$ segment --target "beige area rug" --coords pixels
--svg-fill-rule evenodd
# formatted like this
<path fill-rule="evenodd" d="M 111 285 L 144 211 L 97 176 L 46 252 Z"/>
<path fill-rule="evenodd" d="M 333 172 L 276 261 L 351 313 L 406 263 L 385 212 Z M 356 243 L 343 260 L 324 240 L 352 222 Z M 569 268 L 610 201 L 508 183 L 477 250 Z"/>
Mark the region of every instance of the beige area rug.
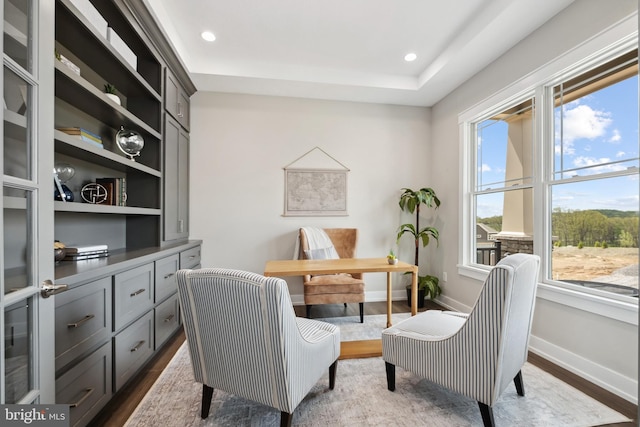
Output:
<path fill-rule="evenodd" d="M 432 426 L 437 427 L 482 426 L 481 416 L 476 402 L 418 377 L 400 368 L 396 369 L 396 392 L 387 391 L 384 361 L 379 357 L 374 358 L 341 360 L 338 365 L 335 390 L 328 390 L 328 372 L 324 375 L 300 404 L 294 413 L 293 426 Z M 127 427 L 258 426 L 279 426 L 280 412 L 276 410 L 215 389 L 209 417 L 203 421 L 200 416 L 202 385 L 194 382 L 186 342 L 179 350 L 127 422 Z M 507 388 L 493 409 L 497 426 L 573 426 L 590 426 L 629 421 L 627 418 L 534 366 L 527 363 L 523 369 L 526 397 L 518 397 L 514 387 Z M 333 323 L 344 323 L 343 338 L 349 339 L 346 329 L 357 329 L 359 322 L 350 323 L 347 318 L 332 318 Z M 365 319 L 366 330 L 375 324 L 368 315 Z M 364 339 L 362 333 L 356 333 L 357 339 Z"/>
<path fill-rule="evenodd" d="M 368 315 L 364 317 L 364 323 L 360 323 L 359 316 L 332 317 L 330 318 L 318 318 L 314 320 L 325 321 L 334 324 L 340 328 L 341 337 L 341 341 L 353 341 L 362 340 L 381 339 L 382 330 L 386 328 L 386 323 L 387 317 L 385 313 L 384 315 Z M 392 316 L 392 324 L 395 324 L 406 318 L 410 317 L 410 313 L 394 313 Z"/>

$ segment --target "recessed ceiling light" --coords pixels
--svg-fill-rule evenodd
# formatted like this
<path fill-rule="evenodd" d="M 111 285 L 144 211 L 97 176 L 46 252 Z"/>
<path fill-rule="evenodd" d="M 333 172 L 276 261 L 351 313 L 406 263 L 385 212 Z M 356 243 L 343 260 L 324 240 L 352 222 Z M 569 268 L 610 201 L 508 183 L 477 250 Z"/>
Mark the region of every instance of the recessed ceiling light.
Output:
<path fill-rule="evenodd" d="M 201 35 L 202 38 L 207 41 L 212 42 L 216 40 L 216 38 L 214 34 L 212 32 L 208 31 L 204 31 Z"/>
<path fill-rule="evenodd" d="M 417 59 L 417 55 L 414 53 L 409 53 L 404 56 L 405 61 L 410 62 L 415 61 L 413 60 Z"/>

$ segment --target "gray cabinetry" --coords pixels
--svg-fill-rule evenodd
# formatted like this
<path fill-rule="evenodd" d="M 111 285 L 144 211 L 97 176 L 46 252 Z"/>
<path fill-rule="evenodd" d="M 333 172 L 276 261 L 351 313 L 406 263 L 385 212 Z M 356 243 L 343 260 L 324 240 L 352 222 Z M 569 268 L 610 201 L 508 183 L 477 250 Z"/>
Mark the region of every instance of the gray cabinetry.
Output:
<path fill-rule="evenodd" d="M 152 354 L 154 350 L 153 338 L 154 336 L 154 317 L 152 312 L 149 312 L 130 326 L 115 336 L 114 341 L 115 372 L 114 373 L 114 392 L 120 389 L 138 370 L 148 359 Z"/>
<path fill-rule="evenodd" d="M 168 299 L 155 308 L 155 345 L 154 349 L 161 347 L 165 342 L 179 326 L 179 306 L 177 293 L 175 293 Z"/>
<path fill-rule="evenodd" d="M 70 426 L 86 426 L 90 421 L 111 398 L 112 394 L 112 351 L 111 342 L 108 342 L 76 365 L 56 380 L 56 403 L 66 403 L 70 405 Z"/>
<path fill-rule="evenodd" d="M 145 265 L 114 275 L 114 331 L 118 330 L 152 308 L 154 303 L 154 267 L 153 262 Z"/>
<path fill-rule="evenodd" d="M 200 267 L 201 255 L 201 248 L 202 247 L 199 246 L 180 252 L 180 269 L 194 269 Z"/>
<path fill-rule="evenodd" d="M 164 168 L 164 240 L 174 240 L 187 238 L 189 233 L 188 225 L 189 185 L 188 181 L 189 177 L 189 135 L 181 128 L 177 122 L 168 115 L 165 115 L 164 154 L 165 163 Z"/>
<path fill-rule="evenodd" d="M 165 69 L 165 109 L 182 127 L 188 131 L 190 130 L 190 98 L 179 82 L 169 69 Z"/>
<path fill-rule="evenodd" d="M 109 340 L 111 336 L 112 308 L 111 277 L 106 277 L 68 291 L 56 296 L 55 329 L 55 366 L 57 371 L 78 357 Z"/>
<path fill-rule="evenodd" d="M 179 267 L 179 255 L 176 254 L 169 257 L 164 258 L 155 262 L 155 302 L 158 303 L 162 301 L 177 291 L 177 284 L 175 274 Z"/>

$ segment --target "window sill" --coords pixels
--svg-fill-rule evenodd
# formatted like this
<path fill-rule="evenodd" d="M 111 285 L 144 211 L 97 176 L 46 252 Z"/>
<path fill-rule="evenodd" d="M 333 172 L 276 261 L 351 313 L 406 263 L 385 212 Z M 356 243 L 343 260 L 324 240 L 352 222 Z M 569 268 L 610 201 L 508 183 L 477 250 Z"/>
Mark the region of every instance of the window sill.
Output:
<path fill-rule="evenodd" d="M 638 303 L 620 301 L 591 294 L 544 283 L 539 283 L 536 297 L 546 300 L 613 319 L 633 325 L 638 326 Z M 468 277 L 480 281 L 484 281 L 489 273 L 489 269 L 469 266 L 458 266 L 458 273 L 462 276 Z"/>

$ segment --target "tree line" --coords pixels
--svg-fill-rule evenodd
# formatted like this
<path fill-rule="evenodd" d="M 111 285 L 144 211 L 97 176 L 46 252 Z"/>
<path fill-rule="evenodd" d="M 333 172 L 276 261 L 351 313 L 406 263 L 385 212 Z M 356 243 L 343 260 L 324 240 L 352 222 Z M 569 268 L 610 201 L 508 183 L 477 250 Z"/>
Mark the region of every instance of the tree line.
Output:
<path fill-rule="evenodd" d="M 638 212 L 611 210 L 564 210 L 556 207 L 552 213 L 552 233 L 555 246 L 581 246 L 638 247 L 639 219 Z M 486 218 L 478 218 L 478 222 L 489 226 L 499 232 L 502 228 L 502 216 L 495 216 Z"/>

